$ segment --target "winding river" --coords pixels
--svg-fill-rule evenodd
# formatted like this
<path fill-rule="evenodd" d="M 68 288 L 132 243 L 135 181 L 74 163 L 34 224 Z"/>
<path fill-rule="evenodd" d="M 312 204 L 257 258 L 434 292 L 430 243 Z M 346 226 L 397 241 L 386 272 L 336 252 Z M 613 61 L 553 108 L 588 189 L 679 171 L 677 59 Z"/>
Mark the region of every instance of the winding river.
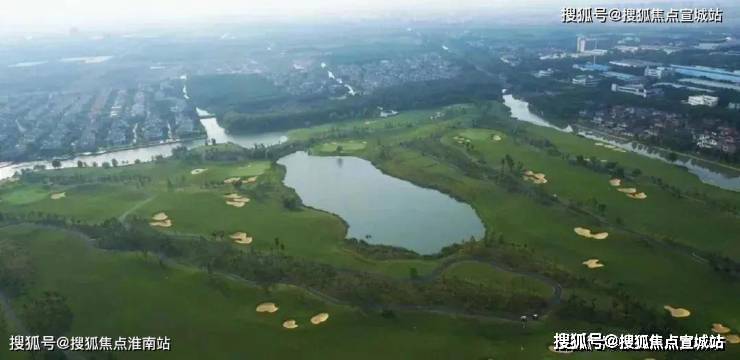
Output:
<path fill-rule="evenodd" d="M 172 150 L 179 146 L 190 148 L 203 145 L 206 139 L 177 142 L 169 142 L 150 146 L 92 154 L 85 154 L 61 161 L 61 168 L 77 167 L 78 160 L 90 166 L 94 163 L 100 165 L 106 162 L 111 163 L 114 159 L 122 166 L 133 164 L 137 161 L 147 162 L 159 157 L 168 157 L 172 155 Z M 288 140 L 284 133 L 266 133 L 243 135 L 228 135 L 224 128 L 219 125 L 215 117 L 208 117 L 200 120 L 207 133 L 208 139 L 216 139 L 217 143 L 225 143 L 230 142 L 248 148 L 259 144 L 270 145 L 278 144 Z M 27 169 L 32 169 L 36 166 L 51 167 L 51 161 L 32 161 L 27 162 L 8 164 L 0 164 L 0 180 L 12 177 L 17 172 Z M 204 114 L 203 110 L 199 110 L 199 114 Z"/>
<path fill-rule="evenodd" d="M 736 173 L 726 173 L 708 163 L 703 161 L 681 156 L 675 161 L 669 160 L 665 151 L 658 150 L 636 142 L 628 141 L 623 141 L 607 136 L 587 131 L 579 131 L 577 134 L 602 143 L 607 143 L 637 154 L 654 159 L 684 167 L 691 173 L 695 175 L 704 183 L 728 190 L 735 191 L 740 191 L 740 175 Z M 553 128 L 559 131 L 572 133 L 573 129 L 569 127 L 562 129 L 551 124 L 529 110 L 529 104 L 525 101 L 514 98 L 510 93 L 503 96 L 505 105 L 511 109 L 511 114 L 514 119 L 530 123 L 535 125 Z"/>
<path fill-rule="evenodd" d="M 365 240 L 370 243 L 398 246 L 423 254 L 437 253 L 444 247 L 473 237 L 480 240 L 486 230 L 472 207 L 436 190 L 423 188 L 409 182 L 384 174 L 367 160 L 350 156 L 313 156 L 301 151 L 285 156 L 277 161 L 288 169 L 283 183 L 295 190 L 306 205 L 336 214 L 346 221 L 349 227 L 347 236 Z"/>

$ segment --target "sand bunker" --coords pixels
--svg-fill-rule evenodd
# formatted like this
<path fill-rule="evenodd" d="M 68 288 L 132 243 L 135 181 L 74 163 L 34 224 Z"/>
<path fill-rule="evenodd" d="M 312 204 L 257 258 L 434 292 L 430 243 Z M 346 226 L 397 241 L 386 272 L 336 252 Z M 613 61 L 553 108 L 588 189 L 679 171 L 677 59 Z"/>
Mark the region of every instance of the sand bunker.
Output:
<path fill-rule="evenodd" d="M 588 259 L 582 263 L 590 269 L 600 268 L 604 266 L 604 264 L 600 263 L 600 260 L 598 259 Z"/>
<path fill-rule="evenodd" d="M 740 343 L 740 336 L 733 334 L 729 334 L 731 335 L 725 335 L 725 338 L 728 343 L 732 344 L 736 344 Z"/>
<path fill-rule="evenodd" d="M 580 227 L 576 227 L 575 229 L 574 227 L 574 232 L 579 235 L 585 237 L 591 237 L 591 232 L 589 229 Z"/>
<path fill-rule="evenodd" d="M 294 329 L 298 327 L 295 320 L 285 320 L 287 321 L 283 322 L 282 326 L 287 329 Z"/>
<path fill-rule="evenodd" d="M 152 216 L 152 222 L 150 222 L 150 226 L 157 227 L 161 227 L 168 228 L 172 226 L 172 222 L 169 218 L 167 214 L 164 212 L 160 212 Z"/>
<path fill-rule="evenodd" d="M 637 189 L 635 188 L 618 188 L 617 190 L 623 193 L 630 194 L 636 193 L 637 191 Z"/>
<path fill-rule="evenodd" d="M 600 233 L 595 233 L 591 235 L 591 239 L 592 238 L 599 240 L 602 240 L 607 238 L 608 237 L 608 233 L 606 232 L 602 232 Z"/>
<path fill-rule="evenodd" d="M 172 227 L 172 221 L 169 219 L 161 221 L 150 222 L 150 225 L 154 227 L 162 227 L 167 228 Z"/>
<path fill-rule="evenodd" d="M 596 146 L 603 147 L 605 144 L 598 142 L 597 141 L 594 145 Z"/>
<path fill-rule="evenodd" d="M 621 179 L 615 178 L 609 180 L 610 185 L 616 187 L 621 185 Z"/>
<path fill-rule="evenodd" d="M 665 305 L 664 308 L 665 309 L 670 312 L 671 316 L 675 318 L 682 318 L 689 317 L 691 313 L 690 312 L 689 310 L 682 308 L 673 308 L 673 307 L 669 305 Z"/>
<path fill-rule="evenodd" d="M 232 184 L 242 179 L 239 177 L 231 177 L 233 178 L 228 178 L 224 180 L 224 184 Z"/>
<path fill-rule="evenodd" d="M 638 200 L 646 199 L 647 197 L 647 195 L 643 192 L 638 192 L 640 193 L 629 194 L 625 194 L 629 197 L 633 199 L 640 199 Z"/>
<path fill-rule="evenodd" d="M 208 169 L 204 169 L 198 168 L 199 169 L 195 169 L 191 170 L 191 175 L 197 175 L 202 173 L 206 171 Z"/>
<path fill-rule="evenodd" d="M 523 180 L 528 181 L 530 181 L 536 184 L 544 184 L 548 182 L 547 178 L 546 180 L 546 175 L 542 173 L 534 173 L 534 172 L 530 170 L 526 170 L 524 173 Z"/>
<path fill-rule="evenodd" d="M 54 200 L 58 200 L 66 197 L 66 193 L 64 192 L 60 192 L 62 193 L 55 193 L 50 196 L 51 199 Z"/>
<path fill-rule="evenodd" d="M 731 331 L 731 329 L 727 327 L 720 323 L 714 323 L 712 326 L 712 331 L 719 334 L 725 334 Z"/>
<path fill-rule="evenodd" d="M 253 176 L 255 177 L 250 177 L 245 181 L 248 183 L 255 183 L 257 180 L 257 176 Z"/>
<path fill-rule="evenodd" d="M 494 135 L 493 138 L 494 141 L 498 141 L 497 142 L 502 140 L 502 137 L 498 135 Z"/>
<path fill-rule="evenodd" d="M 329 314 L 327 313 L 319 313 L 311 318 L 311 320 L 310 320 L 312 324 L 316 325 L 320 324 L 324 322 L 329 319 Z"/>
<path fill-rule="evenodd" d="M 564 354 L 570 354 L 574 352 L 570 350 L 555 350 L 555 349 L 554 345 L 550 345 L 548 348 L 551 352 L 555 353 Z"/>
<path fill-rule="evenodd" d="M 238 232 L 231 235 L 229 237 L 235 241 L 235 243 L 248 245 L 252 243 L 253 239 L 254 238 L 247 236 L 249 235 L 243 232 Z"/>
<path fill-rule="evenodd" d="M 164 212 L 160 212 L 152 216 L 152 220 L 157 221 L 163 221 L 168 219 L 169 218 L 167 214 Z"/>
<path fill-rule="evenodd" d="M 275 303 L 270 302 L 266 302 L 266 303 L 259 304 L 256 308 L 256 312 L 263 313 L 273 313 L 277 311 L 279 309 Z"/>
<path fill-rule="evenodd" d="M 583 237 L 596 239 L 598 240 L 602 240 L 607 238 L 609 234 L 607 232 L 593 233 L 590 229 L 581 227 L 576 227 L 575 229 L 574 227 L 574 232 L 578 235 Z"/>
<path fill-rule="evenodd" d="M 229 194 L 224 196 L 226 200 L 226 204 L 235 207 L 240 208 L 246 205 L 246 203 L 250 202 L 250 199 L 241 195 L 234 193 Z"/>

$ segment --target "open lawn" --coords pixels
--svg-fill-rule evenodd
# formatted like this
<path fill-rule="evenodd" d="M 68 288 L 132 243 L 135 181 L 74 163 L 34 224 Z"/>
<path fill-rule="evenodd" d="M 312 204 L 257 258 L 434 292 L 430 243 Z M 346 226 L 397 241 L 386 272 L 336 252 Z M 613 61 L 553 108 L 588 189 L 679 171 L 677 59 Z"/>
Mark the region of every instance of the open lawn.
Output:
<path fill-rule="evenodd" d="M 0 241 L 15 241 L 33 254 L 33 264 L 36 271 L 34 284 L 28 296 L 47 290 L 57 291 L 65 296 L 74 314 L 71 335 L 126 336 L 169 336 L 172 340 L 172 353 L 115 354 L 123 359 L 154 359 L 167 358 L 190 359 L 227 359 L 245 356 L 256 359 L 343 359 L 349 354 L 358 359 L 458 358 L 558 359 L 546 349 L 551 336 L 549 323 L 531 324 L 525 330 L 517 322 L 480 321 L 409 312 L 385 318 L 376 313 L 365 314 L 344 306 L 327 304 L 296 288 L 280 286 L 268 292 L 219 275 L 210 276 L 200 271 L 177 265 L 160 266 L 154 257 L 144 257 L 139 253 L 120 253 L 97 250 L 71 234 L 25 226 L 0 229 Z M 254 307 L 265 301 L 275 302 L 280 309 L 274 314 L 256 313 Z M 319 312 L 330 313 L 328 321 L 318 326 L 309 324 L 308 319 Z M 573 358 L 619 359 L 627 357 L 622 354 L 603 353 L 598 356 L 582 354 Z M 284 330 L 280 324 L 286 319 L 295 319 L 300 327 L 294 330 Z M 15 300 L 15 308 L 19 310 L 26 297 Z M 3 358 L 7 357 L 7 347 L 0 350 Z"/>

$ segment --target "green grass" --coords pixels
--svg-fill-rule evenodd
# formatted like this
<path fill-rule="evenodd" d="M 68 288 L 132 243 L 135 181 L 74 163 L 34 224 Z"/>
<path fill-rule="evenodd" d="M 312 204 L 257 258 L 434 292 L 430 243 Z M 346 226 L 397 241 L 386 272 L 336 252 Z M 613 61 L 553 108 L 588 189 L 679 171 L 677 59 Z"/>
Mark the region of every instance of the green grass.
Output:
<path fill-rule="evenodd" d="M 446 277 L 455 278 L 475 284 L 480 284 L 489 288 L 495 289 L 505 293 L 525 293 L 537 296 L 546 299 L 552 296 L 553 288 L 544 282 L 538 281 L 523 275 L 516 274 L 498 269 L 488 264 L 472 261 L 463 261 L 452 265 L 442 275 Z"/>
<path fill-rule="evenodd" d="M 358 140 L 345 140 L 347 141 L 332 142 L 324 143 L 313 148 L 319 153 L 326 154 L 350 154 L 362 150 L 366 148 L 366 142 Z"/>
<path fill-rule="evenodd" d="M 247 357 L 255 359 L 343 359 L 350 355 L 355 359 L 468 358 L 544 359 L 556 358 L 545 349 L 551 338 L 552 325 L 542 322 L 524 329 L 516 322 L 482 322 L 421 313 L 399 313 L 395 319 L 386 319 L 374 313 L 366 314 L 348 307 L 323 303 L 298 289 L 290 287 L 278 287 L 269 293 L 220 276 L 210 277 L 201 271 L 181 266 L 159 266 L 153 257 L 146 258 L 138 253 L 121 253 L 97 250 L 70 234 L 24 226 L 0 230 L 0 241 L 15 241 L 28 249 L 33 256 L 33 264 L 36 270 L 31 295 L 47 290 L 58 291 L 64 295 L 74 314 L 71 335 L 126 336 L 169 336 L 172 340 L 172 353 L 161 353 L 116 355 L 128 359 L 233 359 Z M 254 311 L 255 306 L 264 301 L 275 301 L 281 309 L 275 314 L 259 314 Z M 330 319 L 319 327 L 307 323 L 309 317 L 319 312 L 330 312 Z M 280 325 L 284 319 L 297 319 L 300 328 L 293 331 L 284 330 Z M 625 358 L 624 354 L 604 354 L 596 356 L 577 355 L 573 358 Z M 17 309 L 26 301 L 24 296 L 14 301 Z M 5 359 L 7 349 L 3 348 L 0 352 Z"/>
<path fill-rule="evenodd" d="M 429 120 L 435 110 L 407 112 L 388 119 L 361 120 L 292 131 L 291 140 L 317 139 L 318 154 L 336 153 L 330 144 L 361 143 L 364 147 L 351 153 L 368 159 L 388 174 L 448 193 L 472 205 L 489 230 L 503 235 L 507 241 L 529 249 L 533 258 L 555 263 L 559 269 L 581 279 L 578 285 L 565 289 L 566 294 L 577 293 L 608 308 L 612 299 L 594 285 L 620 289 L 659 312 L 665 304 L 691 309 L 692 317 L 680 320 L 691 332 L 706 333 L 715 321 L 740 330 L 740 314 L 736 311 L 740 290 L 739 282 L 721 276 L 696 258 L 665 245 L 643 241 L 643 237 L 666 238 L 706 251 L 740 258 L 735 235 L 740 233 L 738 217 L 723 211 L 700 198 L 677 198 L 649 180 L 652 175 L 684 190 L 695 190 L 714 198 L 740 204 L 740 195 L 703 184 L 693 175 L 677 167 L 629 153 L 621 153 L 594 146 L 590 140 L 524 124 L 518 126 L 518 132 L 466 128 L 475 115 L 472 107 L 461 107 L 458 115 L 441 120 Z M 143 186 L 127 183 L 69 186 L 16 184 L 2 190 L 0 210 L 56 212 L 94 221 L 127 213 L 147 218 L 158 211 L 166 211 L 175 225 L 166 231 L 209 236 L 214 232 L 248 232 L 255 240 L 251 247 L 268 251 L 278 237 L 287 254 L 348 268 L 371 271 L 406 279 L 412 266 L 422 275 L 432 272 L 441 262 L 430 260 L 370 260 L 341 246 L 346 229 L 340 218 L 314 209 L 287 210 L 281 200 L 294 194 L 281 183 L 283 169 L 265 162 L 226 163 L 220 162 L 190 163 L 172 160 L 115 169 L 66 169 L 52 174 L 87 175 L 146 175 L 153 180 Z M 79 329 L 107 326 L 101 330 L 152 326 L 145 316 L 161 319 L 163 330 L 172 331 L 193 344 L 198 336 L 222 335 L 232 341 L 270 324 L 254 317 L 251 309 L 258 300 L 259 291 L 224 281 L 214 295 L 211 282 L 201 272 L 186 268 L 160 269 L 154 261 L 130 254 L 124 255 L 98 251 L 48 234 L 16 232 L 14 237 L 28 240 L 48 279 L 37 285 L 69 287 L 66 293 L 87 293 L 74 281 L 100 286 L 107 303 L 115 303 L 123 314 L 97 325 L 91 320 Z M 260 335 L 252 336 L 258 346 L 254 357 L 286 357 L 310 349 L 305 357 L 345 358 L 359 349 L 383 358 L 436 357 L 534 359 L 563 357 L 547 353 L 546 346 L 555 330 L 587 328 L 553 316 L 523 333 L 514 325 L 482 323 L 433 315 L 402 313 L 397 320 L 387 320 L 340 307 L 331 310 L 348 317 L 331 318 L 344 326 L 332 332 L 296 340 L 293 333 L 260 329 L 284 346 L 280 347 Z M 418 139 L 439 139 L 436 148 L 448 154 L 460 154 L 496 170 L 507 153 L 526 168 L 545 173 L 549 182 L 539 187 L 547 194 L 556 194 L 562 203 L 580 204 L 587 212 L 575 212 L 562 205 L 545 205 L 524 194 L 507 191 L 490 180 L 471 177 L 447 160 L 404 145 Z M 648 193 L 648 198 L 639 202 L 628 198 L 608 184 L 609 176 L 569 162 L 564 156 L 553 156 L 529 143 L 530 139 L 547 139 L 572 158 L 581 155 L 617 161 L 628 170 L 639 168 L 644 174 L 626 183 Z M 513 287 L 544 295 L 552 292 L 548 286 L 479 264 L 465 262 L 452 267 L 444 274 L 493 287 Z M 243 208 L 227 207 L 222 196 L 236 190 L 222 180 L 233 176 L 259 176 L 255 184 L 244 184 L 240 191 L 253 200 Z M 573 227 L 584 226 L 611 233 L 606 240 L 588 240 L 574 234 Z M 288 304 L 308 296 L 295 289 L 282 289 L 271 295 Z M 85 319 L 97 318 L 92 300 L 75 300 Z M 592 271 L 581 262 L 596 257 L 606 266 Z M 607 205 L 602 215 L 588 205 L 592 198 Z M 342 343 L 320 354 L 313 343 Z M 156 315 L 154 310 L 168 307 L 185 315 Z M 155 299 L 150 307 L 139 302 L 128 292 Z M 68 198 L 51 202 L 49 193 L 66 190 Z M 308 298 L 308 307 L 295 313 L 305 317 L 317 304 Z M 469 138 L 472 151 L 457 143 L 455 137 Z M 599 358 L 629 357 L 635 354 L 600 354 Z M 226 350 L 235 348 L 224 340 L 212 340 Z M 202 175 L 190 175 L 193 168 L 208 168 Z M 120 279 L 105 288 L 102 279 Z M 205 350 L 187 349 L 194 354 L 203 356 Z M 572 358 L 593 358 L 587 354 L 575 354 Z M 492 135 L 502 136 L 502 141 L 492 141 Z M 72 257 L 84 259 L 70 265 Z M 51 253 L 63 254 L 48 261 Z M 389 352 L 374 354 L 379 347 Z M 63 252 L 67 246 L 75 256 Z M 91 270 L 102 267 L 100 275 Z M 204 335 L 200 328 L 213 332 Z"/>

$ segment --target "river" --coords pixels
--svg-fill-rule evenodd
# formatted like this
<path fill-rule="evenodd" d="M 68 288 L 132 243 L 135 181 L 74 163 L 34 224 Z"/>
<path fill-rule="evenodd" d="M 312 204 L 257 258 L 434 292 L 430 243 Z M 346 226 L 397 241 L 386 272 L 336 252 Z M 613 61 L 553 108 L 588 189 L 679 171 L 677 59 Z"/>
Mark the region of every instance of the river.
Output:
<path fill-rule="evenodd" d="M 350 156 L 313 156 L 301 151 L 282 157 L 277 163 L 285 166 L 287 170 L 284 183 L 295 190 L 306 205 L 336 214 L 346 221 L 349 227 L 347 236 L 365 240 L 370 243 L 398 246 L 424 254 L 438 253 L 443 247 L 474 237 L 480 240 L 486 230 L 472 207 L 436 190 L 423 188 L 409 182 L 384 174 L 367 160 Z"/>
<path fill-rule="evenodd" d="M 643 144 L 631 141 L 623 141 L 607 135 L 599 134 L 588 131 L 579 131 L 577 134 L 602 143 L 607 143 L 637 154 L 654 159 L 684 167 L 691 173 L 695 175 L 704 183 L 728 190 L 735 191 L 740 191 L 740 176 L 736 173 L 720 171 L 719 166 L 714 166 L 710 163 L 680 155 L 676 161 L 672 161 L 667 158 L 667 152 L 647 146 Z M 559 128 L 549 123 L 529 110 L 529 104 L 525 101 L 514 98 L 510 93 L 503 96 L 505 105 L 511 109 L 512 117 L 517 120 L 524 121 L 536 125 L 555 129 L 559 131 L 572 133 L 573 129 L 569 126 L 564 129 Z"/>
<path fill-rule="evenodd" d="M 78 161 L 82 161 L 91 167 L 95 163 L 101 165 L 105 162 L 111 163 L 115 159 L 122 166 L 133 164 L 138 160 L 142 162 L 148 162 L 160 156 L 167 157 L 172 156 L 172 150 L 180 145 L 189 148 L 204 145 L 206 139 L 177 142 L 169 142 L 150 146 L 100 153 L 79 155 L 69 159 L 61 161 L 61 168 L 77 167 Z M 224 128 L 219 125 L 215 117 L 208 117 L 200 120 L 207 133 L 208 139 L 216 139 L 217 143 L 225 143 L 230 142 L 248 148 L 259 144 L 270 145 L 278 144 L 288 140 L 284 133 L 266 133 L 243 135 L 228 135 Z M 0 180 L 12 177 L 15 173 L 39 165 L 51 168 L 51 161 L 32 161 L 28 162 L 9 164 L 0 164 Z M 200 114 L 204 114 L 203 110 L 198 109 Z"/>

